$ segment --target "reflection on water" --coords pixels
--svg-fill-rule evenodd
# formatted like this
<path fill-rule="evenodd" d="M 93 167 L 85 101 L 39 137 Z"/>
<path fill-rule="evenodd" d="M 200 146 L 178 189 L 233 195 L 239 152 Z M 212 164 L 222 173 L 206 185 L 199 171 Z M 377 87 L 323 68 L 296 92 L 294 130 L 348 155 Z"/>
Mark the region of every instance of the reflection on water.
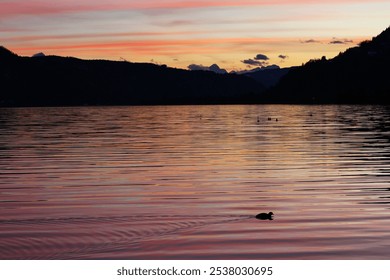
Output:
<path fill-rule="evenodd" d="M 276 259 L 390 259 L 389 205 L 390 197 L 390 108 L 382 106 L 210 106 L 35 108 L 0 109 L 0 259 Z M 274 212 L 274 220 L 257 220 L 255 214 Z"/>

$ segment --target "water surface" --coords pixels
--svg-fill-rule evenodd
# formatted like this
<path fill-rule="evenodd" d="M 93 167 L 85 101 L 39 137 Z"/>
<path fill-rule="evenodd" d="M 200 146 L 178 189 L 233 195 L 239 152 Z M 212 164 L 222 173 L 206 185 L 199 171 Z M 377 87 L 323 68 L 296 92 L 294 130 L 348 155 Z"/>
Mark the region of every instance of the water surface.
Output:
<path fill-rule="evenodd" d="M 390 259 L 390 106 L 321 106 L 241 105 L 235 106 L 92 107 L 68 108 L 0 108 L 0 259 Z M 274 220 L 255 220 L 254 214 L 271 211 L 275 213 Z"/>

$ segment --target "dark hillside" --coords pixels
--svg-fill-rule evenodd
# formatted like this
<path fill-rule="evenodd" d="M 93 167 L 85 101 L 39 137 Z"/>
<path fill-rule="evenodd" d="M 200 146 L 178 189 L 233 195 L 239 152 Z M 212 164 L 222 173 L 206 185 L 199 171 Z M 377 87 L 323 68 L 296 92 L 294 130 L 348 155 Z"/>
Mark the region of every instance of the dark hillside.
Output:
<path fill-rule="evenodd" d="M 325 59 L 310 61 L 303 66 L 292 69 L 289 73 L 282 78 L 277 86 L 268 92 L 267 97 L 267 102 L 284 103 L 390 103 L 390 27 L 371 41 L 367 41 L 362 43 L 357 47 L 352 48 L 330 60 Z"/>
<path fill-rule="evenodd" d="M 75 58 L 54 56 L 28 57 L 20 57 L 2 47 L 0 51 L 0 81 L 2 88 L 0 95 L 0 106 L 48 106 L 93 105 L 173 104 L 253 103 L 260 98 L 263 87 L 251 78 L 239 75 L 227 74 L 223 75 L 204 71 L 189 71 L 145 63 L 135 63 L 98 60 L 83 60 Z"/>

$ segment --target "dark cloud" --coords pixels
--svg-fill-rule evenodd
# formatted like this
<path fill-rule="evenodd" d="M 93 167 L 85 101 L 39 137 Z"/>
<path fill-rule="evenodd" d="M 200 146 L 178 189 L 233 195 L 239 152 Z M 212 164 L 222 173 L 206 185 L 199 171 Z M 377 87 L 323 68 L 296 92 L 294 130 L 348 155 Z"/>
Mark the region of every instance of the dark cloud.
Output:
<path fill-rule="evenodd" d="M 242 60 L 241 62 L 250 66 L 258 66 L 263 67 L 267 65 L 268 64 L 267 62 L 251 59 L 244 59 L 246 60 Z"/>
<path fill-rule="evenodd" d="M 248 67 L 253 66 L 264 67 L 268 65 L 267 59 L 268 61 L 269 59 L 269 57 L 263 54 L 258 54 L 252 59 L 246 59 L 241 61 L 242 63 L 247 64 Z"/>
<path fill-rule="evenodd" d="M 304 44 L 309 43 L 322 43 L 320 41 L 312 39 L 308 39 L 310 40 L 306 40 L 302 41 L 303 40 L 299 41 Z"/>
<path fill-rule="evenodd" d="M 269 59 L 266 55 L 262 54 L 257 54 L 255 58 L 253 59 L 258 60 L 269 60 Z"/>
<path fill-rule="evenodd" d="M 353 43 L 353 41 L 348 39 L 340 39 L 342 40 L 334 38 L 333 40 L 328 43 L 331 44 L 344 44 Z"/>
<path fill-rule="evenodd" d="M 190 64 L 189 66 L 188 64 L 188 69 L 194 71 L 202 70 L 203 71 L 209 71 L 209 67 L 201 65 L 195 64 Z"/>
<path fill-rule="evenodd" d="M 189 70 L 196 71 L 211 71 L 220 74 L 226 74 L 227 72 L 226 70 L 221 68 L 216 64 L 214 64 L 210 66 L 204 66 L 200 64 L 190 64 L 188 67 Z"/>
<path fill-rule="evenodd" d="M 284 55 L 280 54 L 278 57 L 283 60 L 288 59 L 286 58 L 290 58 L 286 55 Z"/>

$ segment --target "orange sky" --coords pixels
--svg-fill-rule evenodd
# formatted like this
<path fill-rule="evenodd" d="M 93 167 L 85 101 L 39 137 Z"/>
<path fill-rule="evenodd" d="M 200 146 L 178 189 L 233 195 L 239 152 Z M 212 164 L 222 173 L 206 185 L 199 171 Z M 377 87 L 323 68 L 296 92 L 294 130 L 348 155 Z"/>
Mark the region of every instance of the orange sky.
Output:
<path fill-rule="evenodd" d="M 229 0 L 202 1 L 148 0 L 141 1 L 127 0 L 111 0 L 93 1 L 89 0 L 39 1 L 6 0 L 0 2 L 0 44 L 21 55 L 29 56 L 39 52 L 51 54 L 84 58 L 100 58 L 116 60 L 124 59 L 135 62 L 153 62 L 186 69 L 189 64 L 204 65 L 208 66 L 215 63 L 229 71 L 276 64 L 283 67 L 301 64 L 312 58 L 318 58 L 324 55 L 330 58 L 342 51 L 376 35 L 390 25 L 390 2 L 382 0 L 322 0 L 318 1 L 308 0 L 247 0 L 243 1 Z"/>

